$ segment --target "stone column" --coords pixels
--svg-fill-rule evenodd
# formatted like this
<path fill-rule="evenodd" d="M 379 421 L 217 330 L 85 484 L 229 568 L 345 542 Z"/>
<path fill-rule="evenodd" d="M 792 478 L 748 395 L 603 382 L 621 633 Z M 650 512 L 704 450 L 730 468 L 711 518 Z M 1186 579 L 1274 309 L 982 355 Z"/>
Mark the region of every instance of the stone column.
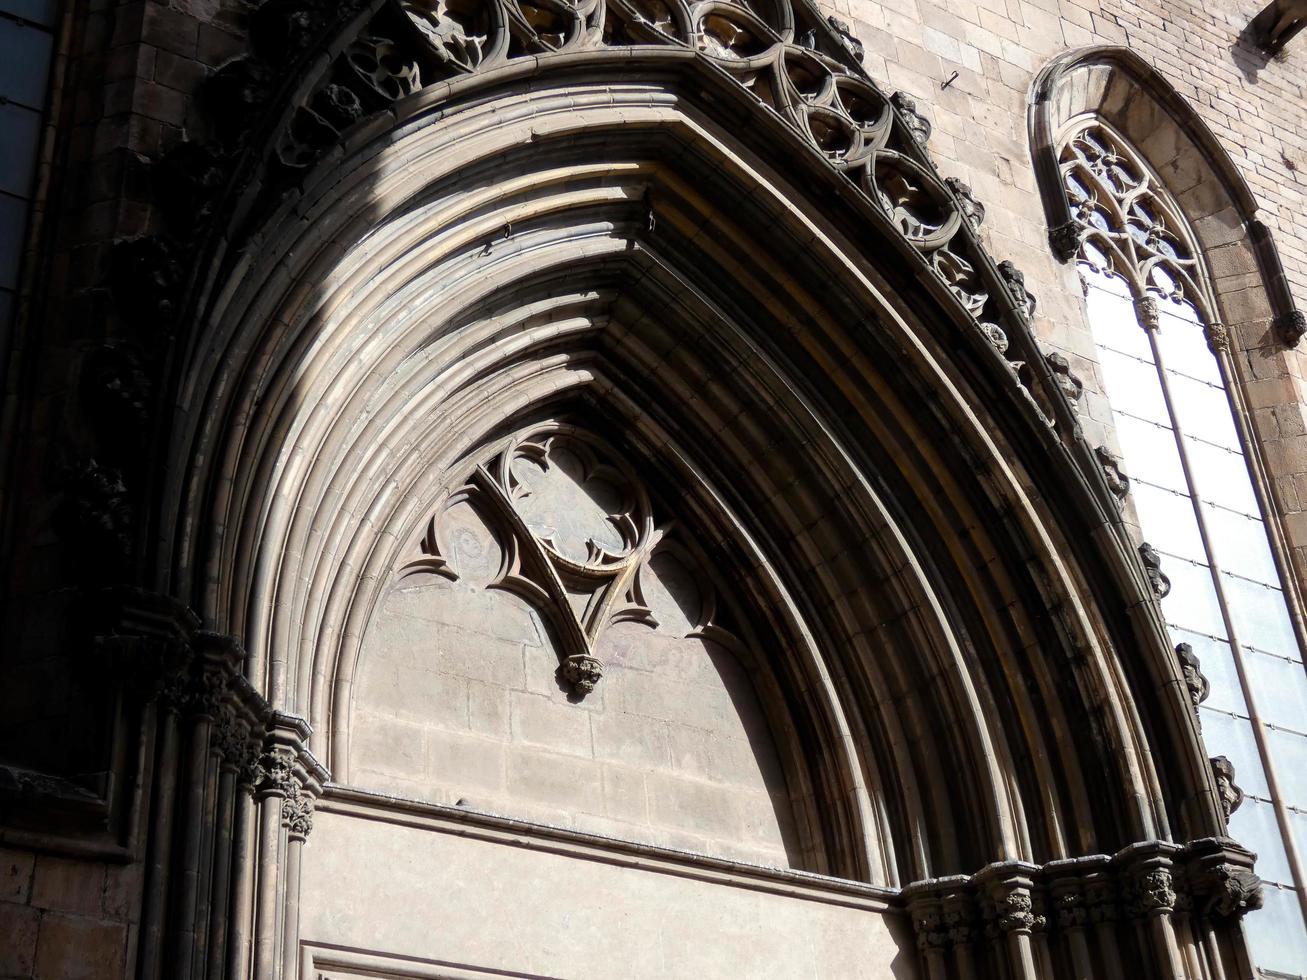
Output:
<path fill-rule="evenodd" d="M 1150 952 L 1157 976 L 1178 978 L 1186 976 L 1171 917 L 1177 904 L 1172 855 L 1180 850 L 1176 845 L 1163 842 L 1148 842 L 1133 845 L 1123 850 L 1116 858 L 1125 878 L 1126 911 L 1139 927 L 1141 947 Z"/>
<path fill-rule="evenodd" d="M 1002 862 L 987 866 L 975 875 L 986 923 L 986 933 L 998 958 L 1007 962 L 1009 974 L 1016 980 L 1038 980 L 1030 936 L 1037 924 L 1032 891 L 1038 867 L 1020 862 Z"/>

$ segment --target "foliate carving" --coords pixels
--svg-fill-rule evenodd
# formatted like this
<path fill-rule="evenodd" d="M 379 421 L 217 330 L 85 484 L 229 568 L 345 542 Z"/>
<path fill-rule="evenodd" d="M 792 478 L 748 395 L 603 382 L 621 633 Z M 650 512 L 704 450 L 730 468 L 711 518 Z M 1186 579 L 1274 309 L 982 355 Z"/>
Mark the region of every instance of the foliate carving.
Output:
<path fill-rule="evenodd" d="M 832 15 L 828 17 L 828 22 L 833 30 L 838 36 L 841 44 L 854 60 L 860 63 L 864 60 L 865 52 L 862 43 L 854 35 L 849 25 L 844 21 Z"/>
<path fill-rule="evenodd" d="M 1071 370 L 1070 363 L 1066 357 L 1057 352 L 1051 352 L 1046 355 L 1045 359 L 1053 373 L 1054 379 L 1058 387 L 1068 399 L 1074 410 L 1083 394 L 1084 384 Z"/>
<path fill-rule="evenodd" d="M 1222 918 L 1237 918 L 1250 911 L 1262 908 L 1264 902 L 1262 880 L 1250 869 L 1229 864 L 1221 864 L 1213 873 L 1214 881 L 1210 886 L 1203 910 L 1206 914 Z"/>
<path fill-rule="evenodd" d="M 902 116 L 908 131 L 918 144 L 925 145 L 929 138 L 932 130 L 931 122 L 917 111 L 917 103 L 911 96 L 904 92 L 898 91 L 891 96 L 891 103 L 898 109 Z"/>
<path fill-rule="evenodd" d="M 1169 594 L 1171 586 L 1170 580 L 1161 570 L 1161 557 L 1154 547 L 1146 542 L 1139 546 L 1139 554 L 1152 590 L 1156 598 L 1163 599 Z"/>
<path fill-rule="evenodd" d="M 263 753 L 259 759 L 255 788 L 256 797 L 262 799 L 271 796 L 288 797 L 298 789 L 294 768 L 294 759 L 291 753 L 283 748 Z"/>
<path fill-rule="evenodd" d="M 994 936 L 1016 932 L 1031 932 L 1037 924 L 1031 890 L 1027 885 L 1009 881 L 992 881 L 986 891 L 984 907 L 988 934 Z"/>
<path fill-rule="evenodd" d="M 1136 308 L 1137 318 L 1141 327 L 1147 331 L 1158 331 L 1160 324 L 1160 314 L 1157 300 L 1151 296 L 1143 296 L 1136 300 Z"/>
<path fill-rule="evenodd" d="M 1175 648 L 1175 654 L 1180 666 L 1191 701 L 1195 709 L 1210 695 L 1210 683 L 1201 670 L 1201 664 L 1197 655 L 1193 653 L 1191 645 L 1187 643 L 1180 643 Z"/>
<path fill-rule="evenodd" d="M 1302 338 L 1307 332 L 1307 316 L 1301 310 L 1293 309 L 1282 314 L 1275 319 L 1275 327 L 1287 347 L 1297 347 Z"/>
<path fill-rule="evenodd" d="M 944 182 L 958 199 L 959 207 L 963 216 L 974 228 L 978 228 L 983 222 L 986 211 L 984 205 L 975 198 L 970 186 L 957 177 L 947 177 Z"/>
<path fill-rule="evenodd" d="M 1129 478 L 1121 469 L 1121 461 L 1106 446 L 1099 446 L 1094 449 L 1095 456 L 1101 466 L 1105 481 L 1109 490 L 1117 500 L 1118 506 L 1123 506 L 1129 492 L 1130 484 Z"/>
<path fill-rule="evenodd" d="M 1228 353 L 1230 349 L 1230 337 L 1228 329 L 1221 323 L 1213 321 L 1204 325 L 1204 334 L 1209 350 L 1214 354 Z"/>
<path fill-rule="evenodd" d="M 1131 914 L 1136 917 L 1145 917 L 1168 914 L 1174 909 L 1177 900 L 1172 872 L 1168 868 L 1149 865 L 1136 871 L 1132 877 L 1129 898 L 1129 906 Z"/>
<path fill-rule="evenodd" d="M 1235 783 L 1235 766 L 1225 755 L 1211 758 L 1210 763 L 1217 788 L 1219 803 L 1227 821 L 1242 803 L 1245 795 L 1241 788 Z"/>
<path fill-rule="evenodd" d="M 292 783 L 287 794 L 282 801 L 281 810 L 282 823 L 287 829 L 290 840 L 305 841 L 312 829 L 314 806 L 313 799 L 303 792 L 296 783 Z"/>
<path fill-rule="evenodd" d="M 1062 262 L 1067 262 L 1076 257 L 1080 247 L 1081 225 L 1074 221 L 1069 221 L 1050 229 L 1049 234 L 1049 240 L 1050 246 L 1056 258 Z"/>

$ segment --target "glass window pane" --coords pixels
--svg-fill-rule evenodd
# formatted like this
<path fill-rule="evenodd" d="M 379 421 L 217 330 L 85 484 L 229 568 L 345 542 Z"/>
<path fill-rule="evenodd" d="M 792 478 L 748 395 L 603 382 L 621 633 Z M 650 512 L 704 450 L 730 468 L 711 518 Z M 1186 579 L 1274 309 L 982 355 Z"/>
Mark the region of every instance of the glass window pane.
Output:
<path fill-rule="evenodd" d="M 1185 433 L 1239 452 L 1243 450 L 1235 425 L 1225 389 L 1167 371 L 1167 381 L 1176 415 L 1181 429 Z"/>
<path fill-rule="evenodd" d="M 1169 578 L 1172 584 L 1170 592 L 1162 602 L 1162 609 L 1167 622 L 1176 627 L 1210 635 L 1225 638 L 1226 631 L 1209 569 L 1202 565 L 1196 565 L 1175 557 L 1163 556 L 1162 570 Z"/>
<path fill-rule="evenodd" d="M 42 25 L 53 26 L 57 13 L 57 0 L 0 0 L 0 10 Z"/>
<path fill-rule="evenodd" d="M 1087 276 L 1091 287 L 1086 298 L 1089 320 L 1098 346 L 1131 355 L 1151 363 L 1153 359 L 1147 333 L 1139 326 L 1132 299 L 1116 290 L 1126 290 L 1124 282 L 1114 278 L 1098 276 L 1091 273 Z"/>
<path fill-rule="evenodd" d="M 1258 855 L 1255 869 L 1261 878 L 1285 884 L 1292 884 L 1292 877 L 1283 841 L 1273 806 L 1265 802 L 1249 798 L 1244 800 L 1231 816 L 1229 823 L 1230 833 L 1235 839 Z"/>
<path fill-rule="evenodd" d="M 1188 643 L 1199 660 L 1200 669 L 1211 685 L 1208 697 L 1203 703 L 1206 707 L 1220 711 L 1233 712 L 1246 717 L 1247 711 L 1232 652 L 1227 642 L 1180 629 L 1171 629 L 1173 643 Z"/>
<path fill-rule="evenodd" d="M 1132 482 L 1131 493 L 1145 539 L 1161 552 L 1205 564 L 1207 559 L 1190 498 L 1143 482 Z M 1170 576 L 1169 566 L 1164 559 L 1163 571 Z"/>
<path fill-rule="evenodd" d="M 1248 794 L 1269 798 L 1269 794 L 1250 721 L 1210 710 L 1205 705 L 1199 708 L 1204 742 L 1211 756 L 1226 756 L 1235 766 L 1235 782 Z"/>
<path fill-rule="evenodd" d="M 15 290 L 17 286 L 18 271 L 26 226 L 26 201 L 0 193 L 0 288 Z"/>
<path fill-rule="evenodd" d="M 1289 819 L 1294 840 L 1300 857 L 1307 855 L 1307 813 L 1297 812 L 1290 812 Z"/>
<path fill-rule="evenodd" d="M 1201 499 L 1253 516 L 1261 516 L 1242 454 L 1198 440 L 1185 431 L 1184 436 L 1185 451 L 1189 461 L 1198 494 Z"/>
<path fill-rule="evenodd" d="M 1208 348 L 1203 329 L 1191 308 L 1167 302 L 1159 302 L 1159 329 L 1156 336 L 1163 363 L 1167 370 L 1181 373 L 1193 378 L 1219 385 L 1223 384 L 1217 360 Z"/>
<path fill-rule="evenodd" d="M 1108 399 L 1115 412 L 1123 412 L 1164 425 L 1170 425 L 1169 417 L 1156 369 L 1153 365 L 1104 347 L 1100 352 L 1099 366 Z"/>
<path fill-rule="evenodd" d="M 1268 723 L 1307 733 L 1307 669 L 1300 663 L 1264 654 L 1252 649 L 1246 649 L 1244 653 L 1246 667 L 1262 719 Z"/>
<path fill-rule="evenodd" d="M 21 197 L 30 197 L 39 146 L 41 117 L 37 112 L 17 105 L 0 103 L 0 163 L 0 190 Z"/>
<path fill-rule="evenodd" d="M 0 16 L 0 96 L 38 110 L 44 106 L 46 99 L 46 85 L 53 38 L 50 32 Z"/>
<path fill-rule="evenodd" d="M 1263 890 L 1264 904 L 1262 909 L 1246 916 L 1243 921 L 1258 966 L 1293 976 L 1302 975 L 1307 959 L 1307 934 L 1296 892 L 1291 889 L 1279 889 L 1266 886 Z"/>
<path fill-rule="evenodd" d="M 1203 505 L 1204 518 L 1218 565 L 1224 571 L 1278 587 L 1280 582 L 1266 535 L 1265 524 L 1260 520 L 1218 507 Z"/>
<path fill-rule="evenodd" d="M 1300 808 L 1307 808 L 1307 735 L 1278 729 L 1267 731 L 1272 761 L 1279 783 L 1279 788 L 1285 803 Z"/>
<path fill-rule="evenodd" d="M 1113 410 L 1113 417 L 1122 454 L 1125 471 L 1129 477 L 1188 494 L 1189 488 L 1184 475 L 1172 430 Z"/>
<path fill-rule="evenodd" d="M 1282 592 L 1278 589 L 1222 573 L 1221 578 L 1235 628 L 1238 632 L 1240 642 L 1268 652 L 1298 659 L 1297 646 L 1288 617 Z"/>

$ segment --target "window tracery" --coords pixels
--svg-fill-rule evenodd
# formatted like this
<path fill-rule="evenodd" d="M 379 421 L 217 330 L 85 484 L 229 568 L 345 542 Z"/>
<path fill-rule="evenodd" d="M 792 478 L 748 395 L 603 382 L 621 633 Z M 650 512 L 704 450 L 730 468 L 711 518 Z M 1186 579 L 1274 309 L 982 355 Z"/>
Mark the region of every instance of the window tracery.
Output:
<path fill-rule="evenodd" d="M 497 568 L 482 570 L 485 586 L 514 592 L 540 611 L 553 627 L 561 648 L 559 674 L 580 698 L 594 690 L 606 669 L 597 652 L 606 629 L 619 622 L 636 621 L 656 628 L 663 623 L 683 635 L 730 641 L 730 635 L 717 624 L 713 590 L 696 575 L 691 587 L 670 596 L 662 583 L 669 578 L 668 565 L 693 568 L 695 563 L 676 542 L 667 540 L 668 524 L 656 523 L 650 493 L 632 467 L 593 434 L 566 423 L 552 422 L 516 435 L 473 466 L 465 480 L 442 503 L 430 519 L 417 549 L 422 553 L 404 566 L 403 575 L 430 572 L 455 581 L 473 571 L 455 559 L 460 510 L 469 506 L 500 546 Z"/>
<path fill-rule="evenodd" d="M 1231 833 L 1261 855 L 1257 870 L 1267 881 L 1265 910 L 1247 921 L 1259 965 L 1266 969 L 1286 969 L 1307 945 L 1305 884 L 1293 827 L 1307 825 L 1307 789 L 1295 775 L 1307 760 L 1307 714 L 1283 710 L 1290 700 L 1307 710 L 1307 675 L 1267 526 L 1266 500 L 1248 460 L 1248 431 L 1226 386 L 1231 374 L 1228 333 L 1218 319 L 1197 243 L 1165 185 L 1123 137 L 1097 117 L 1071 122 L 1059 150 L 1059 170 L 1072 212 L 1075 248 L 1101 373 L 1128 480 L 1113 457 L 1106 475 L 1114 492 L 1131 502 L 1148 545 L 1141 547 L 1150 579 L 1164 573 L 1174 587 L 1157 595 L 1188 681 L 1195 705 Z"/>

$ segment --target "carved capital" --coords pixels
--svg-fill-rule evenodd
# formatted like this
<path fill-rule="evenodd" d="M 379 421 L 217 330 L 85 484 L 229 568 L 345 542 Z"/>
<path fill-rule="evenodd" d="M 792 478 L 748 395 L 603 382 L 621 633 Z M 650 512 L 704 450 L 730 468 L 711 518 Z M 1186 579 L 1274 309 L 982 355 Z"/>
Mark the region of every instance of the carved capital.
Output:
<path fill-rule="evenodd" d="M 1213 322 L 1204 326 L 1204 334 L 1209 350 L 1216 355 L 1230 352 L 1230 336 L 1227 328 L 1219 322 Z"/>
<path fill-rule="evenodd" d="M 1028 933 L 1044 926 L 1043 916 L 1037 915 L 1032 888 L 1034 874 L 1038 873 L 1039 868 L 1014 862 L 989 865 L 974 876 L 981 895 L 987 934 L 992 938 L 1011 933 Z"/>
<path fill-rule="evenodd" d="M 1174 846 L 1153 842 L 1129 847 L 1117 857 L 1125 870 L 1125 895 L 1126 907 L 1131 917 L 1144 918 L 1171 914 L 1178 903 L 1170 854 L 1180 849 Z"/>
<path fill-rule="evenodd" d="M 282 824 L 286 827 L 290 841 L 305 841 L 312 829 L 314 806 L 313 799 L 296 785 L 292 785 L 290 793 L 283 799 L 281 809 Z"/>
<path fill-rule="evenodd" d="M 1135 304 L 1138 322 L 1145 330 L 1152 331 L 1158 330 L 1160 325 L 1160 312 L 1156 298 L 1150 295 L 1146 295 L 1136 300 Z"/>
<path fill-rule="evenodd" d="M 1249 911 L 1261 908 L 1264 900 L 1261 879 L 1252 871 L 1255 855 L 1229 838 L 1208 838 L 1191 843 L 1187 848 L 1187 880 L 1195 909 L 1202 914 L 1215 919 L 1235 919 Z"/>

